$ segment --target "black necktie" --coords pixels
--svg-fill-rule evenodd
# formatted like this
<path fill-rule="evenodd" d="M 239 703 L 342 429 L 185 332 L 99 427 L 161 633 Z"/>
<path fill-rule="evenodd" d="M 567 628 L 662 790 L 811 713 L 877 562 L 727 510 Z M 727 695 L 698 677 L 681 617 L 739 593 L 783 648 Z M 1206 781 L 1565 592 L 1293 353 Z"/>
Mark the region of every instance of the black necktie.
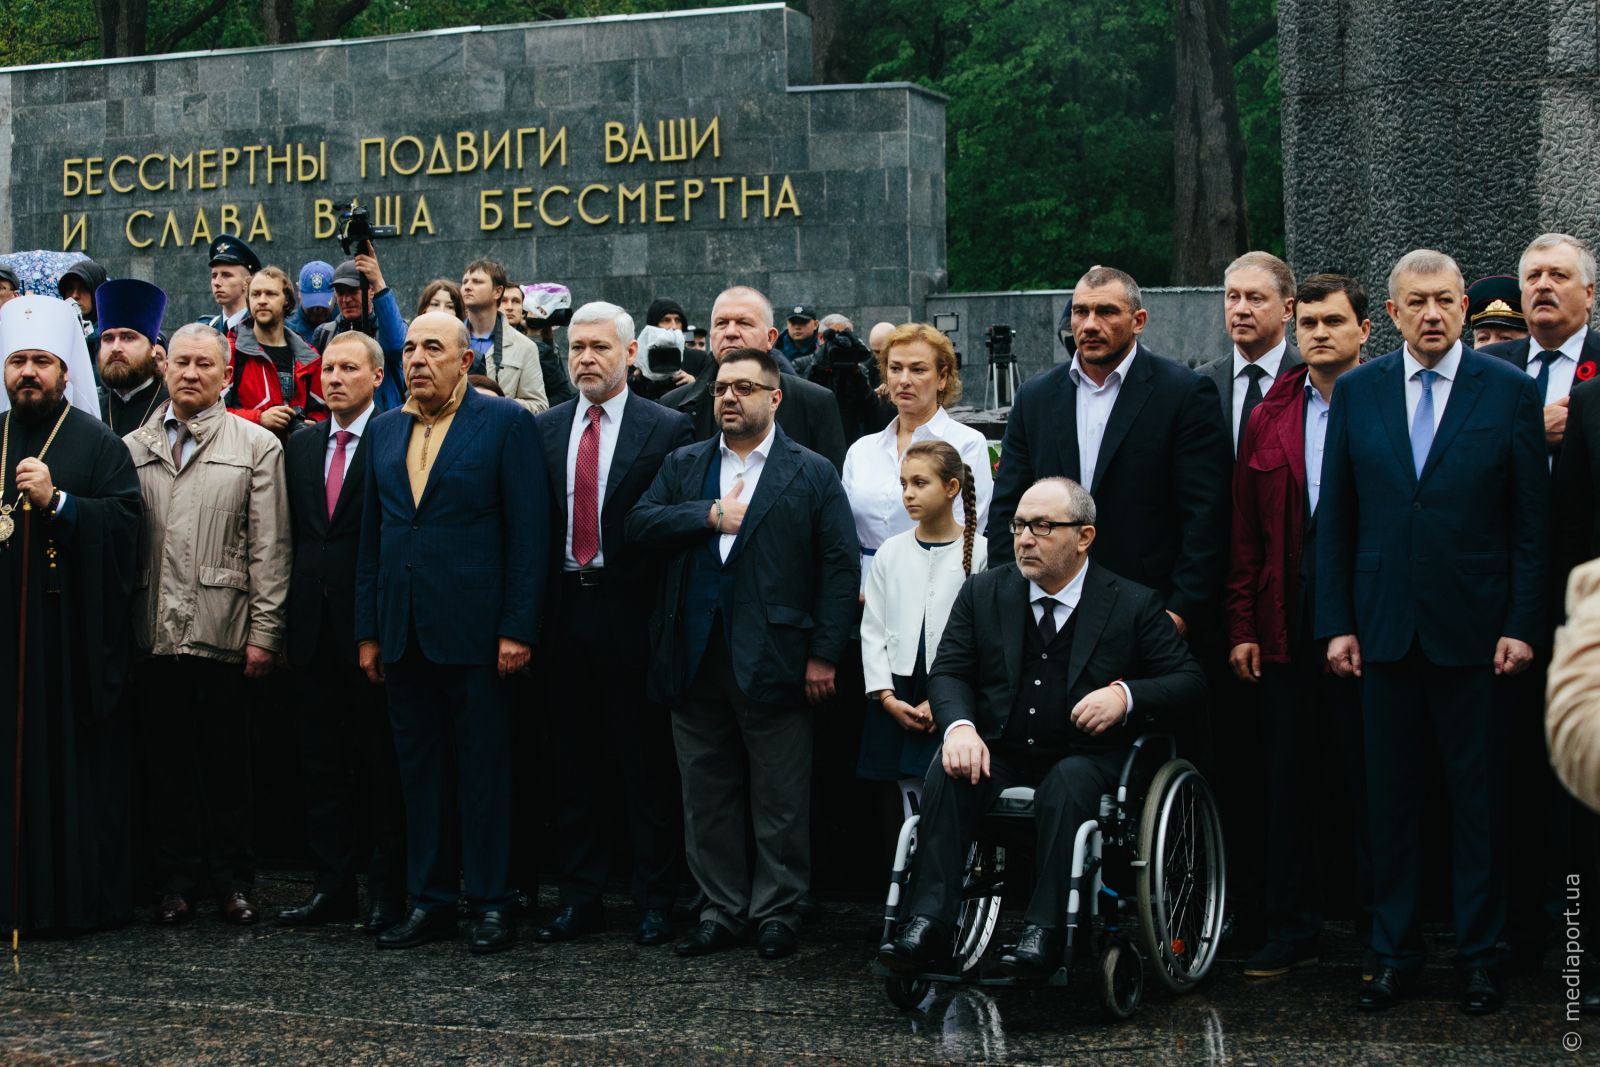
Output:
<path fill-rule="evenodd" d="M 1548 404 L 1547 394 L 1551 367 L 1554 362 L 1562 357 L 1562 352 L 1546 350 L 1539 353 L 1540 365 L 1536 375 L 1535 382 L 1541 404 Z"/>
<path fill-rule="evenodd" d="M 1047 646 L 1053 641 L 1058 633 L 1054 611 L 1060 602 L 1050 597 L 1043 597 L 1034 602 L 1044 610 L 1037 624 L 1043 643 Z"/>
<path fill-rule="evenodd" d="M 1235 451 L 1237 452 L 1249 423 L 1251 413 L 1262 398 L 1261 380 L 1266 374 L 1266 370 L 1258 365 L 1252 363 L 1244 368 L 1244 373 L 1249 380 L 1246 388 L 1235 440 Z"/>

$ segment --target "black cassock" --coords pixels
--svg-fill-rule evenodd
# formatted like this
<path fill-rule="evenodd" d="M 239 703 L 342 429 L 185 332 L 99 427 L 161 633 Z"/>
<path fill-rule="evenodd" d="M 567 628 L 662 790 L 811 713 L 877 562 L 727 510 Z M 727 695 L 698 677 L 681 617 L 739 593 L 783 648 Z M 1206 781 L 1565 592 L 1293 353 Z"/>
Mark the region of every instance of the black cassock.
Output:
<path fill-rule="evenodd" d="M 43 460 L 56 487 L 71 496 L 54 522 L 37 507 L 32 511 L 28 569 L 23 761 L 21 928 L 32 932 L 101 929 L 127 920 L 131 915 L 129 797 L 130 725 L 121 695 L 132 641 L 128 616 L 141 508 L 139 484 L 126 446 L 98 419 L 71 409 Z M 18 647 L 23 556 L 23 512 L 11 512 L 17 526 L 0 552 L 0 787 L 0 916 L 6 929 L 13 925 Z M 15 467 L 23 458 L 37 457 L 60 412 L 59 406 L 36 424 L 8 412 L 10 439 L 3 477 L 4 504 L 16 503 Z"/>

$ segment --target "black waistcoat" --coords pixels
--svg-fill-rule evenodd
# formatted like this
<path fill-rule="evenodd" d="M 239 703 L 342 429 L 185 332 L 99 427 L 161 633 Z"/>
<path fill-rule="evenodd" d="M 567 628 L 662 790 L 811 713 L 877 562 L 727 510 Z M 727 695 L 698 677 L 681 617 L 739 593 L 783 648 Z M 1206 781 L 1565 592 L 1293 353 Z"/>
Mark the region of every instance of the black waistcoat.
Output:
<path fill-rule="evenodd" d="M 1067 677 L 1078 613 L 1074 610 L 1047 648 L 1034 621 L 1032 605 L 1027 605 L 1022 662 L 1016 697 L 999 743 L 1002 747 L 1026 758 L 1053 761 L 1069 754 L 1075 741 L 1082 736 L 1070 722 L 1071 703 L 1068 698 Z"/>

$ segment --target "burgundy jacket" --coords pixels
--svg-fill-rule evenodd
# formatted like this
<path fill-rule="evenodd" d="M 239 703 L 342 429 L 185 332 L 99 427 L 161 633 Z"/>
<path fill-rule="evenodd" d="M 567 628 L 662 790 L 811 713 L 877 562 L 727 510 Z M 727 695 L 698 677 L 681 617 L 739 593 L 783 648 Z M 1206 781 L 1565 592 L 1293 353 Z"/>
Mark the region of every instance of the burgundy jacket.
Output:
<path fill-rule="evenodd" d="M 1233 476 L 1230 566 L 1224 593 L 1225 620 L 1230 649 L 1244 642 L 1260 645 L 1262 662 L 1285 663 L 1290 661 L 1289 606 L 1298 597 L 1307 503 L 1304 426 L 1306 367 L 1302 365 L 1283 373 L 1253 411 L 1239 448 Z"/>

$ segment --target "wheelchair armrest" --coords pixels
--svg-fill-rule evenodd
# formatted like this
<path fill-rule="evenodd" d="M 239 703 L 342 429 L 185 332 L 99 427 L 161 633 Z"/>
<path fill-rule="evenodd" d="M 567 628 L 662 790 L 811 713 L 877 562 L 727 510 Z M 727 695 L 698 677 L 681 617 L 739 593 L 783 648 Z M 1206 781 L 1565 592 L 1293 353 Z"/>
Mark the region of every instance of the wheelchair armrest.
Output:
<path fill-rule="evenodd" d="M 1013 786 L 1002 791 L 992 804 L 988 814 L 999 815 L 1031 816 L 1034 812 L 1034 788 L 1026 786 Z"/>
<path fill-rule="evenodd" d="M 1129 781 L 1138 758 L 1146 745 L 1165 744 L 1167 751 L 1166 760 L 1176 759 L 1178 750 L 1175 735 L 1162 733 L 1142 734 L 1133 741 L 1119 777 L 1117 793 L 1117 804 L 1122 805 L 1126 804 Z"/>

